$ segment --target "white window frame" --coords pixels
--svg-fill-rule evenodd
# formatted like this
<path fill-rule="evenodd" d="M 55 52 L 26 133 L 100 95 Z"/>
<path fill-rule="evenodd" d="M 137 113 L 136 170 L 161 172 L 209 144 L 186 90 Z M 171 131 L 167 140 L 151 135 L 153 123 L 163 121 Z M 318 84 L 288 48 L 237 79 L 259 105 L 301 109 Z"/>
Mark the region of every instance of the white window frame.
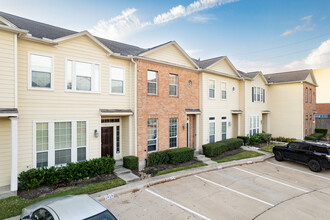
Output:
<path fill-rule="evenodd" d="M 101 86 L 102 72 L 102 68 L 100 63 L 96 62 L 89 61 L 80 59 L 72 58 L 66 58 L 65 61 L 65 83 L 64 87 L 66 92 L 88 93 L 100 94 L 101 92 Z M 88 91 L 76 90 L 76 79 L 75 66 L 75 62 L 87 63 L 92 65 L 91 87 L 91 91 Z M 68 76 L 67 67 L 68 61 L 72 61 L 74 65 L 72 65 L 72 71 L 71 75 L 72 85 L 72 89 L 68 89 L 67 86 L 67 74 Z M 95 74 L 95 65 L 99 65 L 99 91 L 93 91 L 95 90 L 94 86 Z"/>
<path fill-rule="evenodd" d="M 210 123 L 214 123 L 214 142 L 212 142 L 213 143 L 215 143 L 217 141 L 216 136 L 216 132 L 217 134 L 216 129 L 216 120 L 215 116 L 210 116 L 209 118 L 208 128 L 209 132 L 208 133 L 208 137 L 209 141 L 207 142 L 211 143 L 211 142 L 210 141 L 210 135 L 211 137 L 210 130 Z M 215 119 L 209 119 L 212 118 L 213 117 Z"/>
<path fill-rule="evenodd" d="M 226 81 L 222 81 L 220 82 L 221 92 L 221 100 L 227 100 L 228 98 L 227 86 L 227 82 Z M 226 96 L 226 98 L 223 98 L 222 96 L 222 92 L 225 91 Z M 223 88 L 223 84 L 225 84 L 225 90 Z"/>
<path fill-rule="evenodd" d="M 264 98 L 265 98 L 263 94 L 263 91 L 265 91 L 265 95 L 266 97 L 266 92 L 264 88 L 260 87 L 257 87 L 253 86 L 254 94 L 253 93 L 254 97 L 254 101 L 253 102 L 263 103 L 264 102 Z M 258 98 L 258 93 L 259 95 L 259 100 L 257 100 Z"/>
<path fill-rule="evenodd" d="M 152 70 L 147 70 L 147 94 L 150 95 L 158 95 L 158 71 Z M 155 72 L 156 74 L 156 82 L 149 82 L 148 77 L 149 71 L 151 72 Z M 156 93 L 149 93 L 149 86 L 148 88 L 149 83 L 153 83 L 156 84 Z"/>
<path fill-rule="evenodd" d="M 249 135 L 252 136 L 254 135 L 253 132 L 254 129 L 256 129 L 256 134 L 259 134 L 260 132 L 260 116 L 258 115 L 253 115 L 249 117 Z M 256 126 L 255 128 L 253 125 L 255 120 L 256 124 L 255 122 Z M 251 125 L 251 118 L 252 120 L 252 128 Z"/>
<path fill-rule="evenodd" d="M 54 91 L 54 56 L 49 54 L 40 53 L 36 52 L 28 52 L 28 89 L 31 90 L 39 90 L 50 91 Z M 31 59 L 31 55 L 42 56 L 46 57 L 50 57 L 52 61 L 51 74 L 51 86 L 50 88 L 46 88 L 34 87 L 32 85 L 32 72 Z"/>
<path fill-rule="evenodd" d="M 110 70 L 109 68 L 110 75 L 109 92 L 110 94 L 117 95 L 125 95 L 125 89 L 126 73 L 126 69 L 123 67 L 118 66 L 110 65 Z M 123 70 L 123 92 L 121 93 L 112 92 L 112 77 L 111 68 L 118 68 Z"/>
<path fill-rule="evenodd" d="M 208 98 L 214 100 L 212 99 L 216 99 L 216 80 L 214 79 L 208 79 Z M 210 89 L 210 81 L 213 81 L 214 85 L 214 97 L 210 97 L 210 91 L 209 93 Z"/>
<path fill-rule="evenodd" d="M 158 118 L 148 118 L 147 121 L 147 151 L 148 153 L 157 152 L 158 150 L 158 134 L 159 136 L 158 127 Z M 156 139 L 148 139 L 148 120 L 151 119 L 156 119 L 156 130 L 157 134 Z M 149 151 L 149 147 L 148 142 L 150 140 L 156 140 L 156 149 L 153 151 Z"/>
<path fill-rule="evenodd" d="M 179 141 L 178 136 L 178 118 L 170 118 L 169 121 L 169 128 L 171 127 L 170 120 L 172 119 L 176 119 L 176 136 L 173 136 L 171 137 L 169 133 L 169 148 L 172 149 L 178 148 L 178 139 Z M 170 147 L 170 142 L 171 138 L 177 138 L 176 139 L 176 147 Z"/>
<path fill-rule="evenodd" d="M 222 123 L 225 122 L 226 124 L 226 130 L 225 135 L 226 133 L 226 139 L 229 139 L 227 138 L 228 136 L 227 137 L 228 131 L 228 127 L 227 116 L 222 116 L 227 118 L 225 119 L 221 119 L 221 140 L 223 140 L 222 136 L 223 136 L 224 133 L 222 131 Z"/>
<path fill-rule="evenodd" d="M 170 84 L 169 82 L 169 96 L 174 97 L 178 97 L 178 75 L 177 74 L 169 73 L 169 80 L 171 75 L 172 75 L 176 77 L 176 84 Z M 176 90 L 176 94 L 175 95 L 171 95 L 170 92 L 170 88 L 171 86 L 175 86 Z"/>
<path fill-rule="evenodd" d="M 76 162 L 77 162 L 77 124 L 78 121 L 85 121 L 86 123 L 86 160 L 90 159 L 89 158 L 89 123 L 87 119 L 76 119 L 72 120 L 34 120 L 33 123 L 33 168 L 37 168 L 37 160 L 36 153 L 37 155 L 36 144 L 36 124 L 39 123 L 48 123 L 48 168 L 53 166 L 58 167 L 67 165 L 65 164 L 61 164 L 55 165 L 55 122 L 71 122 L 72 135 L 71 136 L 72 140 L 71 157 L 71 162 L 75 163 Z"/>

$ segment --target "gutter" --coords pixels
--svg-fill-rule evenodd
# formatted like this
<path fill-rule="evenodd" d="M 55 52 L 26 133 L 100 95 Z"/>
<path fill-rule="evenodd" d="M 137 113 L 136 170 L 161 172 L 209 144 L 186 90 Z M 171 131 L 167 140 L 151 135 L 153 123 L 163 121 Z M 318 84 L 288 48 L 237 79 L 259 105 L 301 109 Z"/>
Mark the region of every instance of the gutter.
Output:
<path fill-rule="evenodd" d="M 130 56 L 130 59 L 133 64 L 134 62 L 134 71 L 135 83 L 134 100 L 134 120 L 135 124 L 134 129 L 134 134 L 135 132 L 134 138 L 135 150 L 134 155 L 137 156 L 137 64 L 134 60 L 134 57 Z"/>

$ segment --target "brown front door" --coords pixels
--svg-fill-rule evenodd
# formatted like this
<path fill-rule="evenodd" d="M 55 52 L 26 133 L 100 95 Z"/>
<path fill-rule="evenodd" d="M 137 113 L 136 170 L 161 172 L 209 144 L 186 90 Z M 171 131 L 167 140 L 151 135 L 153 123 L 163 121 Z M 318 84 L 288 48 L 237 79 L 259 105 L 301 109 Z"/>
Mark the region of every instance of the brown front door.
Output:
<path fill-rule="evenodd" d="M 101 132 L 101 151 L 101 155 L 102 157 L 106 157 L 106 156 L 110 155 L 110 157 L 113 157 L 113 143 L 114 145 L 113 136 L 113 127 L 102 127 Z"/>

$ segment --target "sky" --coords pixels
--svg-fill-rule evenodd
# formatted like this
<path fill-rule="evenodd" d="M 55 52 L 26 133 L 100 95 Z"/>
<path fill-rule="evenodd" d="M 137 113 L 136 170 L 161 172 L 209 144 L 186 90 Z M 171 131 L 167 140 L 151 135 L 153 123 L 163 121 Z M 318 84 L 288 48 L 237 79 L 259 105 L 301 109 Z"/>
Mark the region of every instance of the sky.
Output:
<path fill-rule="evenodd" d="M 149 48 L 173 40 L 177 42 L 191 57 L 205 59 L 221 56 L 227 56 L 236 68 L 243 71 L 261 71 L 265 74 L 292 70 L 330 68 L 330 0 L 180 0 L 117 0 L 28 0 L 0 0 L 0 11 L 61 27 L 77 31 L 87 30 L 94 35 L 145 48 Z"/>

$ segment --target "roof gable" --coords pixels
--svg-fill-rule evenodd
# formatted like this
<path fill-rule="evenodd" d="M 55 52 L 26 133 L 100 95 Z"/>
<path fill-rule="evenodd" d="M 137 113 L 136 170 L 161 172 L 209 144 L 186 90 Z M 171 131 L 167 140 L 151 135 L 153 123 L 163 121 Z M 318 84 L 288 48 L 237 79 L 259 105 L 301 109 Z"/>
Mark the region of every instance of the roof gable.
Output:
<path fill-rule="evenodd" d="M 308 76 L 310 75 L 312 84 L 317 84 L 312 70 L 310 69 L 306 69 L 308 70 L 301 70 L 288 72 L 284 72 L 278 73 L 268 74 L 265 76 L 268 82 L 271 83 L 275 84 L 280 83 L 285 83 L 307 81 Z"/>
<path fill-rule="evenodd" d="M 139 56 L 145 57 L 153 59 L 167 62 L 193 68 L 198 69 L 197 65 L 188 55 L 175 41 L 171 41 L 171 42 L 166 43 L 147 50 L 139 54 Z"/>
<path fill-rule="evenodd" d="M 240 77 L 236 69 L 231 63 L 227 57 L 224 57 L 224 58 L 218 61 L 206 68 L 207 69 L 213 70 L 219 72 L 224 73 L 235 76 L 239 76 Z"/>

